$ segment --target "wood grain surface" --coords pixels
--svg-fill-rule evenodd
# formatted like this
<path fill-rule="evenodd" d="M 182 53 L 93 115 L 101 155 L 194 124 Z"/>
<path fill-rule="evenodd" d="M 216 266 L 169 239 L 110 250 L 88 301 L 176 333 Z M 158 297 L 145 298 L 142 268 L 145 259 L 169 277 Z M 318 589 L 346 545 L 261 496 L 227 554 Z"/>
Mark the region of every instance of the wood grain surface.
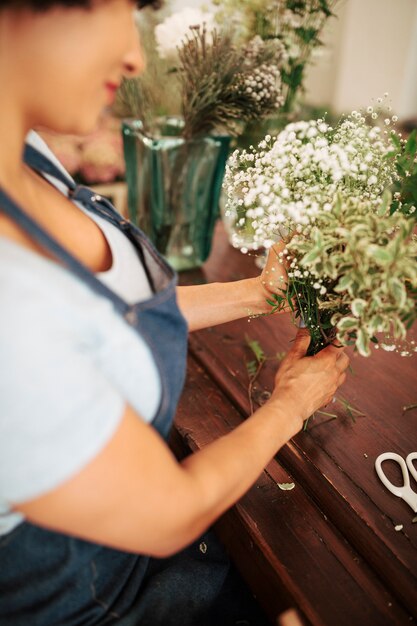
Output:
<path fill-rule="evenodd" d="M 408 358 L 378 350 L 368 360 L 351 352 L 353 371 L 328 411 L 338 415 L 336 420 L 320 413 L 310 420 L 307 430 L 300 433 L 281 450 L 246 496 L 218 522 L 218 529 L 238 566 L 274 624 L 281 612 L 290 607 L 297 607 L 306 623 L 326 626 L 411 624 L 417 617 L 417 524 L 412 522 L 414 515 L 408 505 L 388 492 L 377 477 L 374 467 L 375 458 L 382 452 L 393 451 L 404 456 L 417 449 L 417 410 L 403 411 L 403 407 L 417 402 L 417 355 Z M 176 419 L 173 444 L 178 453 L 198 449 L 238 425 L 250 412 L 246 363 L 253 358 L 246 344 L 245 335 L 258 341 L 270 359 L 266 362 L 253 388 L 252 398 L 255 408 L 268 397 L 278 363 L 274 355 L 288 350 L 296 330 L 287 315 L 241 320 L 193 333 L 189 343 L 189 373 Z M 180 274 L 181 284 L 235 280 L 260 273 L 252 258 L 232 249 L 219 222 L 216 232 L 212 254 L 202 270 Z M 294 481 L 295 489 L 282 492 L 277 483 Z M 349 415 L 341 400 L 346 400 L 361 414 Z M 389 475 L 400 481 L 392 466 Z"/>

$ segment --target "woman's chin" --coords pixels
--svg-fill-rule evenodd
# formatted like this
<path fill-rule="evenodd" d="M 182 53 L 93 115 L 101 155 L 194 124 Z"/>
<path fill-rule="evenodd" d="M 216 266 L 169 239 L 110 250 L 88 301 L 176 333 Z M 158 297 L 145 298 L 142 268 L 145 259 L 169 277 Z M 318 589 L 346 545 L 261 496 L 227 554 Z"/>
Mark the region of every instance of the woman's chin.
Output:
<path fill-rule="evenodd" d="M 79 136 L 88 135 L 95 131 L 99 125 L 100 120 L 105 113 L 104 109 L 97 114 L 89 116 L 81 116 L 77 119 L 70 122 L 62 123 L 54 120 L 46 123 L 40 123 L 35 126 L 36 129 L 43 130 L 56 134 L 65 135 L 75 135 Z"/>

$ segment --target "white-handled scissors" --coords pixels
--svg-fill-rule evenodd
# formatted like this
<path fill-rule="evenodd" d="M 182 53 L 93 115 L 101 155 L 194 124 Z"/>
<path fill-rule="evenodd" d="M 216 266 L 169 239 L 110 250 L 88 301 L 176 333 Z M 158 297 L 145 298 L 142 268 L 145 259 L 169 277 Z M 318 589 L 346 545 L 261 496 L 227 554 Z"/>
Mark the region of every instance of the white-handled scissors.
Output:
<path fill-rule="evenodd" d="M 403 499 L 412 509 L 417 514 L 417 493 L 410 487 L 410 473 L 417 482 L 417 470 L 413 464 L 413 460 L 417 460 L 417 452 L 409 453 L 405 460 L 399 454 L 387 452 L 378 456 L 375 462 L 375 469 L 380 479 L 387 489 L 394 495 Z M 391 460 L 396 462 L 400 465 L 404 483 L 402 486 L 398 487 L 389 481 L 382 468 L 382 463 L 387 460 Z"/>

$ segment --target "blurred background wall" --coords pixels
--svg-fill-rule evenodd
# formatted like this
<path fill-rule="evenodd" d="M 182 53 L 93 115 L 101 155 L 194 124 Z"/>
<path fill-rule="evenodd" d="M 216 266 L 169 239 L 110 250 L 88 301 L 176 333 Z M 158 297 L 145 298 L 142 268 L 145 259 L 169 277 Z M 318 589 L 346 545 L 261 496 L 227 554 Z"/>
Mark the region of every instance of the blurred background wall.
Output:
<path fill-rule="evenodd" d="M 417 117 L 417 0 L 341 0 L 336 9 L 337 18 L 329 20 L 323 39 L 325 46 L 320 50 L 321 56 L 314 59 L 314 65 L 310 66 L 308 71 L 306 100 L 312 104 L 331 106 L 337 112 L 347 111 L 371 104 L 371 100 L 389 92 L 393 108 L 399 117 L 403 119 Z"/>

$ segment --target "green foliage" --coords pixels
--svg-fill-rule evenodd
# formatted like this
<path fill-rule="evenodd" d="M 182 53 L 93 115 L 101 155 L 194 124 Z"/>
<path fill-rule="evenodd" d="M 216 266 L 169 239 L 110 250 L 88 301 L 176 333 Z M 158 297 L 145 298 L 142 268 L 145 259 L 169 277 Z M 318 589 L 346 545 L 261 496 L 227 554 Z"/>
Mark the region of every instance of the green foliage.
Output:
<path fill-rule="evenodd" d="M 218 18 L 220 23 L 235 20 L 239 35 L 247 41 L 256 34 L 266 40 L 278 40 L 282 45 L 285 51 L 279 68 L 284 86 L 283 92 L 285 99 L 283 110 L 286 114 L 293 112 L 299 94 L 303 87 L 306 67 L 311 60 L 311 56 L 314 49 L 322 45 L 320 36 L 328 19 L 334 16 L 333 9 L 339 0 L 214 0 L 214 4 L 219 5 Z"/>
<path fill-rule="evenodd" d="M 273 356 L 267 356 L 259 341 L 251 338 L 247 335 L 245 335 L 245 339 L 246 345 L 254 356 L 256 358 L 245 362 L 249 380 L 248 391 L 248 396 L 251 414 L 253 413 L 253 404 L 252 393 L 253 387 L 264 365 L 267 361 L 272 360 L 279 362 L 285 357 L 286 352 L 278 352 Z"/>
<path fill-rule="evenodd" d="M 254 355 L 258 364 L 264 361 L 265 361 L 265 354 L 263 349 L 258 341 L 256 340 L 251 339 L 248 335 L 245 335 L 246 344 L 250 349 Z"/>
<path fill-rule="evenodd" d="M 252 360 L 253 361 L 250 361 L 246 362 L 247 371 L 250 379 L 254 378 L 256 376 L 258 368 L 257 362 Z"/>
<path fill-rule="evenodd" d="M 357 409 L 347 400 L 338 394 L 333 400 L 336 407 L 339 403 L 341 405 L 345 413 L 352 421 L 354 424 L 356 421 L 356 417 L 361 416 L 366 416 L 363 412 Z M 322 415 L 331 418 L 325 422 L 331 421 L 338 418 L 338 414 L 327 412 L 329 411 L 318 410 L 309 418 L 305 421 L 303 427 L 303 431 L 307 431 L 311 420 L 315 418 L 316 415 Z"/>
<path fill-rule="evenodd" d="M 417 219 L 417 130 L 415 129 L 410 135 L 404 145 L 399 138 L 394 133 L 391 137 L 394 149 L 389 155 L 396 158 L 396 167 L 398 175 L 398 179 L 393 186 L 393 201 L 391 205 L 391 212 L 400 211 L 405 215 Z"/>
<path fill-rule="evenodd" d="M 336 401 L 342 405 L 346 413 L 351 419 L 354 423 L 356 421 L 356 417 L 359 416 L 364 416 L 365 414 L 361 411 L 357 409 L 347 400 L 339 395 L 337 396 L 336 397 Z"/>
<path fill-rule="evenodd" d="M 377 345 L 385 349 L 397 349 L 392 340 L 404 340 L 408 329 L 417 318 L 417 241 L 413 233 L 414 221 L 403 210 L 406 199 L 397 194 L 399 201 L 396 211 L 392 209 L 392 195 L 387 189 L 394 184 L 403 190 L 415 167 L 416 136 L 412 135 L 407 142 L 392 134 L 393 151 L 380 127 L 367 125 L 365 114 L 355 111 L 331 128 L 324 120 L 290 123 L 275 139 L 268 136 L 253 151 L 235 151 L 230 157 L 225 179 L 228 203 L 239 215 L 239 224 L 249 222 L 254 230 L 254 243 L 269 246 L 280 237 L 287 243 L 287 249 L 281 254 L 287 265 L 288 283 L 286 292 L 278 292 L 268 298 L 272 313 L 289 307 L 295 319 L 301 317 L 310 331 L 312 339 L 308 353 L 314 354 L 330 343 L 339 342 L 345 345 L 354 345 L 361 355 L 369 356 L 372 343 L 378 344 L 378 334 L 386 338 Z M 367 112 L 375 120 L 379 111 L 368 106 Z M 394 117 L 383 122 L 385 126 L 395 121 Z"/>
<path fill-rule="evenodd" d="M 286 295 L 287 299 L 296 299 L 298 311 L 310 330 L 313 338 L 311 350 L 315 352 L 336 339 L 345 345 L 354 345 L 361 355 L 369 356 L 371 342 L 377 342 L 376 333 L 402 340 L 406 337 L 406 329 L 417 317 L 415 298 L 417 287 L 417 239 L 413 232 L 414 223 L 399 212 L 390 215 L 389 202 L 385 196 L 380 203 L 386 207 L 385 214 L 381 211 L 372 212 L 365 201 L 353 198 L 345 199 L 339 198 L 335 211 L 321 212 L 308 234 L 295 234 L 287 246 L 298 267 L 321 279 L 316 289 L 311 287 L 311 280 L 292 280 L 289 284 Z"/>

